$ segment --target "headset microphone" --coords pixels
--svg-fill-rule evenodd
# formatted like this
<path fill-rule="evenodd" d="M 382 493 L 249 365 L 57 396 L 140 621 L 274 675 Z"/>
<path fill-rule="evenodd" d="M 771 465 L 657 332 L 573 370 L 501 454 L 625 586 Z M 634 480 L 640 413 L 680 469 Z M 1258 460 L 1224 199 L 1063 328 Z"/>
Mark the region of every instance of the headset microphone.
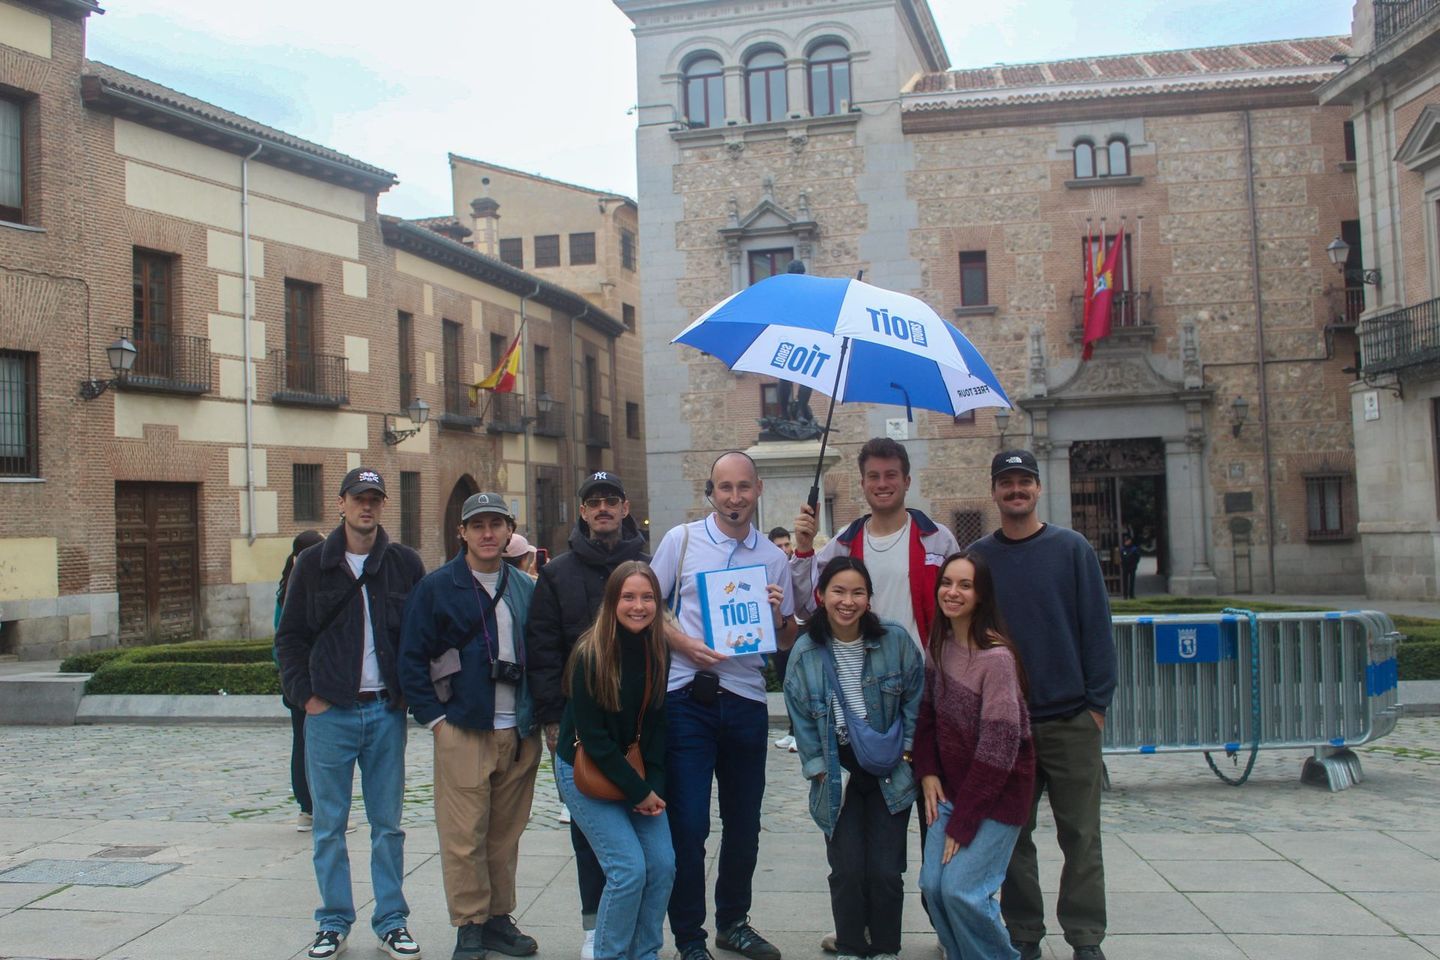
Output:
<path fill-rule="evenodd" d="M 716 511 L 727 517 L 733 522 L 737 522 L 740 518 L 741 514 L 737 511 L 724 511 L 715 502 L 713 498 L 714 488 L 714 484 L 712 480 L 707 480 L 705 485 L 704 492 L 705 497 Z"/>

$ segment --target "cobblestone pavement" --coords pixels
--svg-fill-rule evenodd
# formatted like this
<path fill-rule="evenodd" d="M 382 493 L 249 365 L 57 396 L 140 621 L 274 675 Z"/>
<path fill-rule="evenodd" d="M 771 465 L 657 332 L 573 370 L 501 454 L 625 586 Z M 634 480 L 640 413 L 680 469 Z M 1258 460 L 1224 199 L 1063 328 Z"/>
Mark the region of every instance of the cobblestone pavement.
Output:
<path fill-rule="evenodd" d="M 288 725 L 131 725 L 0 728 L 0 816 L 229 822 L 234 821 L 277 822 L 291 819 L 295 811 L 288 784 Z M 1389 737 L 1359 751 L 1367 780 L 1356 788 L 1336 794 L 1299 782 L 1303 751 L 1261 752 L 1248 785 L 1237 788 L 1224 785 L 1208 770 L 1201 754 L 1110 757 L 1107 763 L 1113 785 L 1102 804 L 1105 827 L 1115 831 L 1205 833 L 1273 830 L 1402 828 L 1434 820 L 1440 809 L 1440 718 L 1406 718 Z M 772 749 L 767 774 L 764 826 L 772 832 L 813 831 L 795 755 Z M 412 726 L 407 754 L 406 825 L 433 823 L 430 733 Z M 559 806 L 548 759 L 541 766 L 530 829 L 556 828 Z M 1243 754 L 1236 765 L 1217 757 L 1222 769 L 1234 775 L 1244 766 Z"/>

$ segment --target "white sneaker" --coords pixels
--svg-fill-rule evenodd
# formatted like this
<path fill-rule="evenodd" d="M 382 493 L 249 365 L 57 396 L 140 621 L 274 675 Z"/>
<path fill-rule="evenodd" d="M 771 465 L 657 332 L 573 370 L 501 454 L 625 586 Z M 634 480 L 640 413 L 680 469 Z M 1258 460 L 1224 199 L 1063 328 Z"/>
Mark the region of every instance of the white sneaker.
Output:
<path fill-rule="evenodd" d="M 594 944 L 595 936 L 595 929 L 586 930 L 580 953 L 581 960 L 595 960 Z"/>
<path fill-rule="evenodd" d="M 785 750 L 795 750 L 795 738 L 791 735 L 786 735 L 774 741 L 775 748 Z"/>
<path fill-rule="evenodd" d="M 315 939 L 306 954 L 307 960 L 330 960 L 343 952 L 346 946 L 346 935 L 336 931 L 322 930 L 317 932 Z"/>
<path fill-rule="evenodd" d="M 788 752 L 793 753 L 798 753 L 798 746 L 793 736 L 789 737 Z"/>
<path fill-rule="evenodd" d="M 562 803 L 561 809 L 557 818 L 559 823 L 564 824 L 570 824 L 572 821 L 572 817 L 567 805 Z M 593 931 L 591 931 L 591 939 L 593 942 Z"/>
<path fill-rule="evenodd" d="M 297 832 L 311 832 L 313 829 L 313 817 L 311 813 L 299 812 L 295 828 Z"/>

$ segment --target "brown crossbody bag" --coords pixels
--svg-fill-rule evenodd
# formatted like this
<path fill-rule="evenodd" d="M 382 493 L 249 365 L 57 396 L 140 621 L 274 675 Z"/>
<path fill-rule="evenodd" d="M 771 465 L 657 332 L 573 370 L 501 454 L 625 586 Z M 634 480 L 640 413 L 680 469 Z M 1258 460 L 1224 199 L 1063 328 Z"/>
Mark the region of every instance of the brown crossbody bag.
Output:
<path fill-rule="evenodd" d="M 624 801 L 625 795 L 609 778 L 605 776 L 586 753 L 577 733 L 575 744 L 575 761 L 573 765 L 573 778 L 577 789 L 584 795 L 592 799 L 606 801 Z M 651 698 L 652 686 L 652 667 L 647 650 L 645 687 L 640 711 L 637 718 L 635 739 L 625 752 L 624 758 L 633 770 L 643 779 L 645 775 L 645 767 L 640 742 L 644 716 Z"/>

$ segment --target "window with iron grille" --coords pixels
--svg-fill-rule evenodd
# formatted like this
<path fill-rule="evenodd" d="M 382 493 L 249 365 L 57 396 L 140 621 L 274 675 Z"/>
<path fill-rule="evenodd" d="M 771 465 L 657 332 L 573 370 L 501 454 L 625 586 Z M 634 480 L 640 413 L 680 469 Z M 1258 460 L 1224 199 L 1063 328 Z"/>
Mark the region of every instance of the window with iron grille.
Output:
<path fill-rule="evenodd" d="M 401 524 L 400 536 L 402 543 L 417 550 L 421 549 L 421 487 L 419 472 L 400 472 Z"/>
<path fill-rule="evenodd" d="M 24 105 L 12 99 L 0 97 L 0 220 L 18 223 L 24 222 Z"/>
<path fill-rule="evenodd" d="M 508 344 L 505 337 L 501 334 L 491 333 L 489 337 L 490 373 L 499 367 Z"/>
<path fill-rule="evenodd" d="M 0 477 L 34 477 L 39 475 L 38 440 L 38 353 L 0 350 Z"/>
<path fill-rule="evenodd" d="M 542 345 L 534 345 L 533 350 L 533 360 L 534 368 L 531 374 L 532 382 L 532 393 L 537 398 L 543 394 L 548 394 L 548 385 L 549 347 Z"/>
<path fill-rule="evenodd" d="M 984 520 L 983 513 L 978 510 L 955 510 L 952 516 L 952 529 L 958 542 L 963 549 L 978 540 L 984 535 Z"/>
<path fill-rule="evenodd" d="M 1346 539 L 1349 535 L 1346 528 L 1344 502 L 1345 497 L 1346 477 L 1337 474 L 1305 476 L 1307 515 L 1307 540 Z"/>
<path fill-rule="evenodd" d="M 569 234 L 570 265 L 592 265 L 596 263 L 596 253 L 595 234 L 591 232 Z"/>
<path fill-rule="evenodd" d="M 1344 161 L 1355 163 L 1357 154 L 1354 125 L 1352 121 L 1344 121 L 1343 128 Z"/>
<path fill-rule="evenodd" d="M 442 319 L 442 338 L 445 409 L 447 413 L 459 415 L 468 415 L 465 385 L 461 380 L 460 374 L 462 362 L 461 355 L 462 328 L 459 323 Z"/>
<path fill-rule="evenodd" d="M 534 238 L 534 264 L 536 268 L 555 267 L 560 265 L 560 244 L 558 235 L 541 235 Z"/>
<path fill-rule="evenodd" d="M 630 304 L 622 303 L 622 320 L 627 329 L 634 331 L 636 327 L 636 310 L 634 306 Z"/>
<path fill-rule="evenodd" d="M 621 257 L 621 264 L 624 269 L 631 271 L 636 270 L 636 238 L 634 233 L 628 230 L 622 230 L 620 235 Z"/>
<path fill-rule="evenodd" d="M 523 238 L 502 238 L 499 242 L 499 257 L 501 261 L 518 269 L 524 269 Z"/>
<path fill-rule="evenodd" d="M 296 463 L 292 465 L 294 514 L 293 519 L 297 522 L 314 522 L 322 520 L 322 464 Z"/>
<path fill-rule="evenodd" d="M 414 382 L 414 348 L 413 335 L 414 319 L 412 314 L 399 310 L 397 317 L 399 384 L 399 410 L 405 410 L 416 397 Z"/>
<path fill-rule="evenodd" d="M 989 304 L 987 255 L 986 251 L 966 251 L 960 253 L 961 306 L 983 306 Z"/>
<path fill-rule="evenodd" d="M 640 407 L 638 403 L 626 402 L 625 408 L 626 416 L 626 432 L 627 438 L 637 440 L 641 438 Z"/>

